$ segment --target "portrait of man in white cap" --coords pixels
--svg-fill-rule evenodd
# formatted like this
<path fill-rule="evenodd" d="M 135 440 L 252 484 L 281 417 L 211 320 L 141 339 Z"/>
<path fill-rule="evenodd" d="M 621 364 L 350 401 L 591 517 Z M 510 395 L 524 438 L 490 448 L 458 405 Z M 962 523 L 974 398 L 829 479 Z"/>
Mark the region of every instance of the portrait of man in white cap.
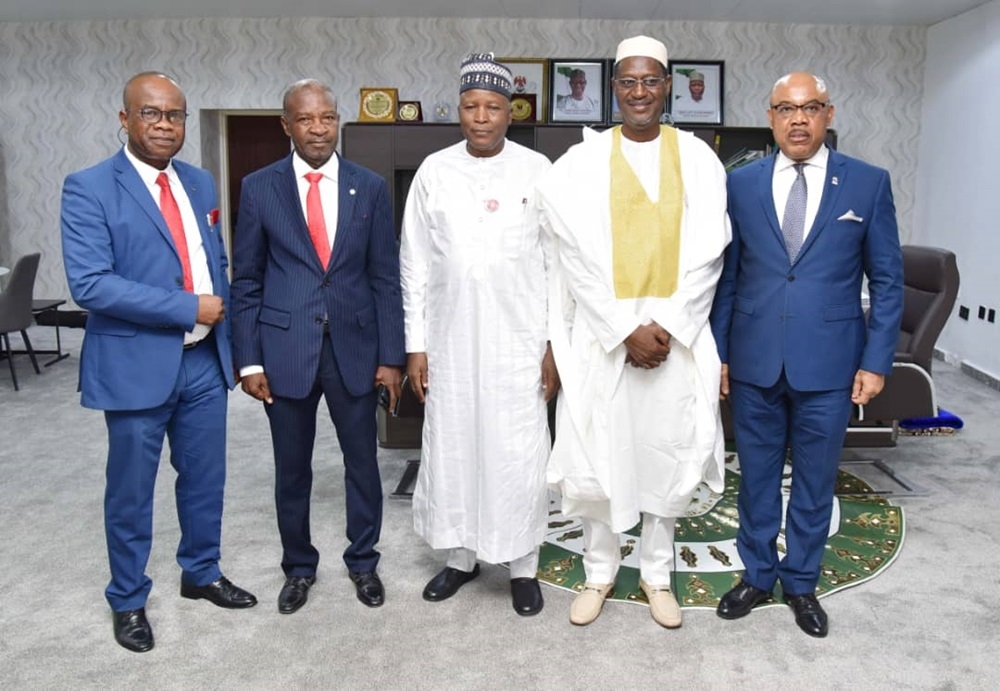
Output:
<path fill-rule="evenodd" d="M 668 99 L 672 120 L 677 123 L 699 123 L 722 124 L 723 120 L 721 91 L 722 85 L 722 64 L 682 63 L 674 63 L 671 68 L 674 89 L 672 97 Z"/>
<path fill-rule="evenodd" d="M 640 583 L 655 622 L 668 629 L 682 626 L 681 610 L 673 593 L 675 520 L 686 511 L 695 489 L 705 481 L 714 492 L 723 487 L 723 443 L 718 397 L 721 368 L 707 318 L 731 233 L 726 215 L 725 172 L 714 152 L 694 135 L 660 123 L 670 85 L 666 46 L 652 37 L 636 36 L 618 44 L 612 81 L 623 124 L 601 132 L 584 129 L 584 140 L 559 158 L 539 185 L 539 204 L 552 248 L 549 301 L 550 339 L 563 386 L 557 409 L 556 435 L 548 469 L 548 482 L 560 491 L 563 514 L 580 518 L 583 525 L 585 583 L 570 584 L 579 591 L 570 609 L 570 622 L 583 626 L 595 620 L 614 588 L 622 557 L 620 535 L 642 522 L 638 551 Z"/>

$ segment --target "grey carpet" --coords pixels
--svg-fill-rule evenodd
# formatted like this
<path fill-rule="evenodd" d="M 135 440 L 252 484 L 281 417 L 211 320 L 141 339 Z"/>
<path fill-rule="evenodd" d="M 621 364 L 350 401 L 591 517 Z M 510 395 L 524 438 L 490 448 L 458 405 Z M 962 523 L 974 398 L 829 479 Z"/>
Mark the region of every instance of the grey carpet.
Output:
<path fill-rule="evenodd" d="M 143 655 L 129 653 L 114 643 L 103 589 L 108 578 L 102 520 L 105 435 L 102 414 L 80 408 L 75 390 L 80 331 L 64 330 L 72 357 L 34 375 L 25 357 L 16 358 L 22 391 L 14 393 L 6 362 L 0 362 L 0 685 L 4 689 L 152 688 L 157 689 L 348 689 L 663 688 L 674 685 L 687 689 L 958 689 L 997 688 L 1000 630 L 998 461 L 1000 456 L 1000 394 L 942 363 L 934 363 L 940 403 L 964 418 L 967 427 L 954 436 L 902 438 L 896 449 L 849 452 L 853 455 L 880 455 L 930 495 L 896 500 L 906 509 L 907 535 L 901 556 L 881 577 L 823 600 L 832 622 L 829 638 L 815 641 L 798 631 L 787 608 L 771 608 L 730 623 L 705 610 L 686 610 L 683 629 L 669 632 L 657 626 L 643 607 L 612 602 L 592 626 L 577 628 L 567 621 L 572 594 L 545 586 L 546 607 L 536 618 L 519 618 L 510 607 L 505 570 L 491 566 L 450 601 L 433 604 L 420 599 L 423 586 L 442 561 L 413 534 L 408 501 L 386 498 L 380 572 L 387 587 L 387 605 L 374 611 L 358 603 L 339 555 L 345 546 L 342 468 L 332 427 L 321 412 L 312 518 L 314 539 L 323 556 L 307 607 L 292 616 L 278 615 L 275 599 L 283 581 L 272 497 L 272 460 L 266 420 L 260 407 L 239 391 L 232 393 L 229 423 L 229 462 L 222 567 L 228 577 L 257 594 L 261 604 L 248 611 L 227 611 L 178 597 L 179 571 L 174 560 L 178 531 L 172 493 L 173 471 L 164 457 L 156 495 L 156 534 L 148 572 L 155 582 L 147 609 L 156 637 L 156 649 Z M 390 492 L 412 451 L 380 451 L 385 490 Z M 51 329 L 31 328 L 36 347 L 52 346 Z"/>

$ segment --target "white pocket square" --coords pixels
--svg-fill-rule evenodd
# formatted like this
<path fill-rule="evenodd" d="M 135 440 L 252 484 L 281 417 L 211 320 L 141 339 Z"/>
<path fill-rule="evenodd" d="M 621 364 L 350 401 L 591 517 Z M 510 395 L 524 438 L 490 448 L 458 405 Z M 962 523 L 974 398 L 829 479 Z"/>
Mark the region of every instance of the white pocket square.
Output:
<path fill-rule="evenodd" d="M 836 220 L 841 221 L 848 221 L 863 222 L 863 218 L 856 215 L 853 210 L 849 210 L 841 216 Z"/>

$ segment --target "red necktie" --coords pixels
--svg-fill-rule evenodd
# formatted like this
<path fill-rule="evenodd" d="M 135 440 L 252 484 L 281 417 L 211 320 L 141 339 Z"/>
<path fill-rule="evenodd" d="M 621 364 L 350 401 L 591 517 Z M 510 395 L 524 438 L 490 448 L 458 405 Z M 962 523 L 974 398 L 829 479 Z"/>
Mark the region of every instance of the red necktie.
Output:
<path fill-rule="evenodd" d="M 306 200 L 308 229 L 314 246 L 322 266 L 325 270 L 329 262 L 331 250 L 320 196 L 319 183 L 324 174 L 317 172 L 306 173 L 305 177 L 310 185 Z"/>
<path fill-rule="evenodd" d="M 160 200 L 160 208 L 176 246 L 182 265 L 184 289 L 189 292 L 193 292 L 193 280 L 188 248 L 181 215 L 179 208 L 170 188 L 169 180 L 165 172 L 161 172 L 158 176 L 156 182 L 161 187 Z"/>

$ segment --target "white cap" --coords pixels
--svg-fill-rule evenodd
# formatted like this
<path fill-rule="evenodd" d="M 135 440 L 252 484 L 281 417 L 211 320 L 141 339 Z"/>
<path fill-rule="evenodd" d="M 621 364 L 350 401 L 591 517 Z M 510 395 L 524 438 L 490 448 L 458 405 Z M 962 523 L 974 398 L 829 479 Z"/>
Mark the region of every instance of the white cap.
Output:
<path fill-rule="evenodd" d="M 656 39 L 643 35 L 624 39 L 618 46 L 616 53 L 615 62 L 617 63 L 626 58 L 633 57 L 648 57 L 657 60 L 666 68 L 668 60 L 666 47 L 663 43 Z"/>

